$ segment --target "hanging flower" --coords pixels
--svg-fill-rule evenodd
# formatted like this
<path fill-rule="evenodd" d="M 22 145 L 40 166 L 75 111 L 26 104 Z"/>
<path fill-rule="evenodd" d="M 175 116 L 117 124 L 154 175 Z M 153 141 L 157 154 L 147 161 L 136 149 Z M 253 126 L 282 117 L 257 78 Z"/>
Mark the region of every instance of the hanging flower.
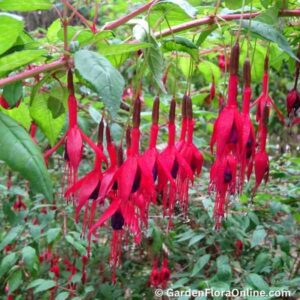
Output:
<path fill-rule="evenodd" d="M 203 161 L 203 157 L 201 153 L 195 145 L 194 146 L 193 140 L 194 126 L 195 122 L 193 118 L 193 114 L 192 103 L 191 98 L 187 95 L 185 95 L 186 115 L 187 128 L 186 137 L 186 142 L 182 146 L 180 153 L 190 167 L 194 175 L 200 175 L 202 167 Z M 184 212 L 187 213 L 188 207 L 188 194 L 190 182 L 193 183 L 194 178 L 191 180 L 186 174 L 185 170 L 181 168 L 179 171 L 178 182 L 178 192 L 181 205 Z"/>
<path fill-rule="evenodd" d="M 166 148 L 160 153 L 159 159 L 161 164 L 171 175 L 175 182 L 177 181 L 179 172 L 182 181 L 187 178 L 191 181 L 193 181 L 193 172 L 190 167 L 180 153 L 179 149 L 175 145 L 175 137 L 176 133 L 175 126 L 175 116 L 176 104 L 175 99 L 172 99 L 170 107 L 169 117 L 168 132 L 168 144 Z M 176 200 L 176 196 L 178 192 L 177 188 L 172 182 L 168 184 L 167 178 L 158 178 L 158 191 L 162 193 L 163 197 L 163 201 L 164 215 L 168 213 L 169 217 L 169 224 L 171 224 L 171 218 L 173 214 L 174 209 Z"/>
<path fill-rule="evenodd" d="M 269 87 L 269 76 L 268 71 L 269 59 L 268 55 L 266 55 L 264 65 L 264 70 L 262 86 L 262 92 L 258 98 L 257 98 L 253 104 L 257 106 L 256 115 L 256 119 L 258 123 L 263 122 L 266 117 L 266 115 L 269 116 L 270 108 L 273 107 L 282 123 L 285 124 L 284 116 L 283 115 L 276 105 L 272 98 L 270 97 L 268 89 Z"/>
<path fill-rule="evenodd" d="M 82 158 L 83 144 L 84 140 L 93 150 L 96 154 L 104 160 L 107 160 L 103 154 L 99 149 L 83 132 L 78 126 L 77 117 L 77 101 L 75 95 L 74 88 L 72 71 L 70 69 L 68 72 L 68 85 L 69 95 L 68 100 L 69 122 L 67 131 L 57 144 L 50 149 L 45 152 L 44 157 L 47 163 L 49 157 L 62 145 L 65 144 L 65 151 L 64 158 L 66 162 L 67 178 L 67 188 L 69 188 L 76 182 L 78 169 L 80 163 Z"/>
<path fill-rule="evenodd" d="M 238 73 L 239 46 L 237 42 L 232 49 L 230 60 L 230 73 L 228 89 L 228 100 L 226 105 L 219 115 L 216 121 L 214 126 L 213 133 L 210 144 L 212 153 L 215 143 L 217 156 L 221 156 L 233 150 L 236 156 L 239 156 L 242 146 L 242 125 L 239 111 L 238 110 L 237 95 Z"/>
<path fill-rule="evenodd" d="M 160 272 L 158 266 L 158 260 L 159 259 L 155 258 L 153 260 L 151 272 L 149 280 L 151 285 L 154 287 L 159 287 L 160 281 L 161 283 L 161 279 Z"/>
<path fill-rule="evenodd" d="M 251 88 L 251 69 L 250 62 L 247 58 L 244 64 L 244 81 L 243 100 L 243 104 L 241 116 L 242 128 L 243 133 L 242 138 L 242 145 L 240 177 L 239 188 L 240 192 L 242 191 L 246 174 L 248 180 L 249 180 L 253 167 L 253 162 L 255 154 L 255 133 L 253 125 L 249 113 L 250 109 L 251 93 L 252 93 Z"/>
<path fill-rule="evenodd" d="M 255 165 L 255 175 L 256 181 L 254 189 L 254 194 L 255 194 L 258 188 L 264 179 L 265 183 L 268 181 L 269 173 L 269 160 L 268 155 L 266 151 L 267 127 L 263 124 L 259 124 L 259 136 L 260 142 L 259 149 L 255 156 L 254 167 Z"/>
<path fill-rule="evenodd" d="M 161 286 L 164 290 L 166 288 L 170 279 L 171 275 L 171 273 L 168 266 L 168 258 L 166 257 L 164 257 L 162 264 L 162 266 L 160 272 L 160 280 Z"/>

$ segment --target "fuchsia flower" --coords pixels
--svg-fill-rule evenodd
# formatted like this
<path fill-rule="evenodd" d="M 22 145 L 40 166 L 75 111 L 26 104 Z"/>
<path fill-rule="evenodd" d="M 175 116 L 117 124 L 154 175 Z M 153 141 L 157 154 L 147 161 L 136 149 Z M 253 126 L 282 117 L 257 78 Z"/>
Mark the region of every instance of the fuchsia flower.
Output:
<path fill-rule="evenodd" d="M 257 98 L 253 104 L 257 106 L 256 117 L 256 121 L 260 123 L 263 119 L 268 118 L 270 110 L 270 107 L 273 107 L 282 123 L 285 124 L 284 116 L 278 108 L 273 100 L 270 96 L 268 91 L 269 83 L 269 78 L 268 69 L 269 59 L 268 54 L 265 58 L 264 67 L 264 72 L 262 86 L 262 91 L 261 95 Z"/>
<path fill-rule="evenodd" d="M 102 163 L 107 161 L 102 151 L 103 147 L 102 143 L 103 141 L 103 134 L 104 126 L 102 119 L 99 126 L 98 141 L 96 156 L 93 170 L 92 170 L 76 182 L 66 191 L 65 196 L 67 198 L 74 197 L 74 202 L 76 207 L 75 212 L 75 218 L 77 222 L 78 220 L 80 211 L 85 205 L 85 210 L 83 224 L 83 231 L 84 233 L 87 223 L 89 209 L 91 212 L 91 216 L 93 216 L 95 211 L 100 187 L 101 181 L 103 177 L 101 167 L 102 169 Z M 92 204 L 90 209 L 89 200 L 93 200 Z"/>
<path fill-rule="evenodd" d="M 238 76 L 238 69 L 239 47 L 237 42 L 232 49 L 230 60 L 230 73 L 228 89 L 228 100 L 226 105 L 219 115 L 216 121 L 214 126 L 213 133 L 210 144 L 211 146 L 211 151 L 213 152 L 214 145 L 216 145 L 216 152 L 217 156 L 221 156 L 228 153 L 231 151 L 233 151 L 237 157 L 241 151 L 242 145 L 242 125 L 239 111 L 238 110 L 237 96 Z"/>
<path fill-rule="evenodd" d="M 294 125 L 300 122 L 300 118 L 296 116 L 298 116 L 298 114 L 300 106 L 300 94 L 297 88 L 300 70 L 300 66 L 299 62 L 296 62 L 295 80 L 294 87 L 289 91 L 287 96 L 286 99 L 286 104 L 288 116 L 289 117 L 291 121 L 291 125 Z M 298 57 L 300 57 L 300 53 L 298 53 Z"/>
<path fill-rule="evenodd" d="M 180 154 L 185 160 L 188 165 L 192 171 L 194 175 L 200 175 L 202 167 L 203 161 L 203 157 L 201 153 L 195 145 L 194 146 L 193 140 L 194 126 L 195 122 L 193 118 L 193 114 L 192 103 L 191 98 L 187 95 L 185 95 L 183 103 L 186 107 L 186 118 L 185 122 L 187 127 L 186 134 L 180 148 L 181 148 Z M 182 209 L 183 209 L 184 213 L 187 213 L 188 207 L 188 194 L 190 181 L 192 184 L 195 178 L 191 179 L 183 168 L 180 168 L 179 172 L 178 181 L 178 193 Z"/>
<path fill-rule="evenodd" d="M 68 100 L 69 122 L 68 128 L 65 134 L 57 144 L 50 149 L 46 151 L 44 156 L 47 163 L 49 157 L 63 144 L 65 144 L 65 153 L 64 157 L 66 162 L 67 172 L 67 189 L 74 184 L 77 178 L 78 168 L 82 157 L 83 143 L 84 140 L 93 150 L 97 155 L 105 160 L 105 157 L 99 149 L 83 132 L 78 126 L 77 119 L 77 101 L 75 95 L 74 88 L 72 71 L 70 69 L 68 72 L 68 85 L 69 95 Z"/>
<path fill-rule="evenodd" d="M 14 204 L 13 205 L 13 209 L 16 211 L 26 210 L 27 206 L 26 205 L 22 200 L 22 196 L 18 195 L 16 200 Z"/>
<path fill-rule="evenodd" d="M 258 188 L 264 179 L 265 183 L 268 181 L 269 173 L 269 162 L 268 155 L 266 152 L 266 146 L 267 132 L 267 128 L 265 124 L 261 123 L 260 125 L 259 123 L 259 140 L 260 138 L 259 150 L 256 152 L 254 164 L 255 166 L 255 171 L 256 183 L 254 189 L 254 194 L 255 194 Z"/>
<path fill-rule="evenodd" d="M 154 258 L 153 260 L 152 269 L 150 275 L 149 281 L 152 286 L 156 288 L 159 287 L 163 288 L 164 290 L 167 286 L 168 282 L 170 279 L 171 273 L 168 266 L 168 258 L 164 256 L 163 261 L 160 269 L 158 266 L 158 258 Z"/>
<path fill-rule="evenodd" d="M 237 190 L 237 174 L 238 162 L 240 159 L 243 143 L 243 126 L 241 117 L 238 109 L 237 96 L 238 74 L 239 52 L 239 46 L 237 42 L 232 48 L 230 60 L 230 72 L 228 90 L 228 100 L 226 106 L 221 110 L 215 123 L 211 143 L 211 152 L 216 144 L 216 159 L 210 171 L 210 182 L 209 191 L 215 191 L 215 197 L 214 216 L 216 229 L 219 229 L 227 207 L 230 195 L 234 195 Z"/>
<path fill-rule="evenodd" d="M 159 156 L 159 160 L 161 164 L 168 173 L 170 173 L 174 180 L 178 182 L 180 173 L 180 180 L 181 182 L 187 179 L 193 182 L 193 172 L 191 168 L 186 161 L 182 156 L 179 149 L 175 145 L 175 137 L 176 133 L 175 124 L 175 114 L 176 104 L 175 99 L 172 99 L 170 109 L 169 115 L 168 134 L 168 144 L 166 148 L 161 152 Z M 178 192 L 179 194 L 178 184 L 177 187 L 171 181 L 169 185 L 167 179 L 168 178 L 158 178 L 158 191 L 163 193 L 163 198 L 164 216 L 168 213 L 169 217 L 169 224 L 171 224 L 171 218 L 173 214 L 174 209 L 176 200 L 176 196 Z"/>
<path fill-rule="evenodd" d="M 253 162 L 255 154 L 255 134 L 254 127 L 250 118 L 249 109 L 250 111 L 251 92 L 252 94 L 251 87 L 251 69 L 250 62 L 247 58 L 244 64 L 244 81 L 243 100 L 243 104 L 241 116 L 242 128 L 243 133 L 242 138 L 241 166 L 240 173 L 239 191 L 242 192 L 243 186 L 245 179 L 246 174 L 248 180 L 249 180 L 253 167 Z"/>

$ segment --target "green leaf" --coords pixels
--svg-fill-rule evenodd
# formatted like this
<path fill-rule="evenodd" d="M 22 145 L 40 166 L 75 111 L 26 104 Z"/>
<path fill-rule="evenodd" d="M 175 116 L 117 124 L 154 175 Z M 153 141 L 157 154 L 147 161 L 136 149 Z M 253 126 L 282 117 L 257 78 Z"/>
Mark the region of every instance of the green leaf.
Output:
<path fill-rule="evenodd" d="M 29 111 L 29 107 L 23 102 L 21 102 L 19 106 L 12 109 L 4 109 L 0 107 L 0 109 L 3 113 L 11 118 L 21 125 L 27 130 L 29 130 L 32 120 Z"/>
<path fill-rule="evenodd" d="M 128 44 L 115 44 L 107 45 L 105 46 L 101 44 L 101 47 L 99 47 L 99 52 L 105 56 L 112 56 L 127 53 L 134 52 L 140 50 L 140 49 L 144 49 L 152 47 L 152 44 L 150 43 L 142 42 L 144 43 Z"/>
<path fill-rule="evenodd" d="M 267 234 L 265 230 L 260 226 L 259 225 L 253 233 L 251 241 L 251 246 L 252 248 L 256 246 L 261 244 L 265 238 Z"/>
<path fill-rule="evenodd" d="M 61 231 L 61 228 L 52 228 L 48 230 L 47 233 L 47 243 L 49 244 L 53 242 L 59 235 Z"/>
<path fill-rule="evenodd" d="M 260 275 L 253 273 L 252 273 L 248 275 L 247 278 L 248 283 L 253 287 L 259 290 L 268 291 L 269 289 L 269 287 L 265 280 Z"/>
<path fill-rule="evenodd" d="M 35 60 L 45 54 L 47 52 L 44 50 L 25 50 L 21 51 L 18 51 L 0 58 L 0 72 L 6 72 L 14 70 Z"/>
<path fill-rule="evenodd" d="M 149 69 L 153 76 L 155 81 L 163 92 L 166 92 L 162 80 L 164 69 L 164 61 L 163 56 L 158 45 L 156 41 L 153 37 L 149 36 L 147 37 L 148 41 L 152 43 L 153 47 L 150 48 L 146 50 L 145 57 L 147 61 Z"/>
<path fill-rule="evenodd" d="M 18 81 L 5 86 L 4 85 L 3 91 L 3 95 L 6 101 L 9 103 L 10 107 L 14 106 L 17 102 L 21 99 L 23 91 L 23 86 L 21 81 Z"/>
<path fill-rule="evenodd" d="M 69 296 L 69 292 L 62 292 L 58 294 L 55 298 L 55 300 L 66 300 Z"/>
<path fill-rule="evenodd" d="M 23 25 L 22 18 L 16 15 L 0 13 L 0 33 L 1 31 L 0 38 L 0 55 L 2 54 L 12 47 L 16 41 L 23 29 Z M 0 5 L 1 7 L 1 3 L 0 1 Z"/>
<path fill-rule="evenodd" d="M 153 240 L 152 247 L 153 253 L 157 254 L 161 252 L 162 247 L 163 243 L 163 237 L 161 232 L 159 228 L 155 227 L 154 226 L 152 237 L 153 235 Z"/>
<path fill-rule="evenodd" d="M 279 19 L 278 17 L 279 9 L 276 7 L 272 7 L 264 11 L 258 16 L 253 20 L 256 21 L 260 21 L 260 22 L 268 24 L 273 26 L 274 27 L 278 27 L 278 23 Z"/>
<path fill-rule="evenodd" d="M 42 193 L 50 202 L 52 199 L 52 184 L 41 153 L 39 148 L 32 140 L 28 133 L 13 120 L 11 118 L 0 112 L 0 160 L 5 161 L 8 166 L 12 169 L 19 172 L 23 177 L 29 181 L 33 192 Z"/>
<path fill-rule="evenodd" d="M 241 7 L 242 7 L 243 3 L 243 0 L 229 0 L 225 0 L 225 5 L 230 9 L 237 9 Z M 245 5 L 249 3 L 252 0 L 244 0 L 245 1 Z"/>
<path fill-rule="evenodd" d="M 49 42 L 55 42 L 59 40 L 58 35 L 58 33 L 61 29 L 61 23 L 60 19 L 56 19 L 56 20 L 52 22 L 52 24 L 48 27 L 47 34 L 47 38 Z"/>
<path fill-rule="evenodd" d="M 15 290 L 19 288 L 23 281 L 22 276 L 22 271 L 21 269 L 17 269 L 9 278 L 8 282 L 9 288 L 9 293 L 11 293 L 15 291 Z"/>
<path fill-rule="evenodd" d="M 202 75 L 203 75 L 206 82 L 211 83 L 212 81 L 212 76 L 214 76 L 215 81 L 217 84 L 221 75 L 221 72 L 218 66 L 213 63 L 212 63 L 209 61 L 201 61 L 199 65 L 199 70 Z"/>
<path fill-rule="evenodd" d="M 218 28 L 219 27 L 215 24 L 211 26 L 210 26 L 206 29 L 202 31 L 198 38 L 197 42 L 196 43 L 197 46 L 200 46 L 212 32 Z"/>
<path fill-rule="evenodd" d="M 27 246 L 22 249 L 22 255 L 25 265 L 27 268 L 27 269 L 31 271 L 35 269 L 37 265 L 36 264 L 38 263 L 38 259 L 36 254 L 36 250 L 33 248 L 29 246 Z"/>
<path fill-rule="evenodd" d="M 21 0 L 1 0 L 0 3 L 0 9 L 8 11 L 28 11 L 41 10 L 45 10 L 50 9 L 52 5 L 50 1 L 51 0 L 25 0 L 27 1 Z"/>
<path fill-rule="evenodd" d="M 47 280 L 39 279 L 38 286 L 35 288 L 34 293 L 37 293 L 45 291 L 50 289 L 54 287 L 55 285 L 56 287 L 56 282 L 52 280 Z"/>
<path fill-rule="evenodd" d="M 94 52 L 86 50 L 81 50 L 76 52 L 74 57 L 76 69 L 83 78 L 85 80 L 94 87 L 97 92 L 101 97 L 107 108 L 114 117 L 118 112 L 123 91 L 125 83 L 123 78 L 119 71 L 115 69 L 107 59 L 103 56 Z"/>
<path fill-rule="evenodd" d="M 67 242 L 73 246 L 81 255 L 85 255 L 86 254 L 86 250 L 84 246 L 78 242 L 74 240 L 74 239 L 71 235 L 67 235 L 65 238 Z"/>
<path fill-rule="evenodd" d="M 205 237 L 205 234 L 201 234 L 197 235 L 194 235 L 196 236 L 192 237 L 188 245 L 189 247 L 195 244 L 201 240 Z"/>
<path fill-rule="evenodd" d="M 198 274 L 204 267 L 209 261 L 210 259 L 210 255 L 208 254 L 205 255 L 200 257 L 199 259 L 194 266 L 194 267 L 191 274 L 192 277 Z"/>
<path fill-rule="evenodd" d="M 65 122 L 66 109 L 65 108 L 68 95 L 67 89 L 63 88 L 59 87 L 54 87 L 48 92 L 43 92 L 41 91 L 35 94 L 34 98 L 32 100 L 30 108 L 30 112 L 31 116 L 38 126 L 48 139 L 51 145 L 54 145 L 57 139 L 60 134 Z"/>
<path fill-rule="evenodd" d="M 175 51 L 184 52 L 190 54 L 193 59 L 197 61 L 198 61 L 199 57 L 198 52 L 198 48 L 193 42 L 188 39 L 184 37 L 179 36 L 175 36 L 170 38 L 163 40 L 163 49 L 166 51 Z"/>
<path fill-rule="evenodd" d="M 10 253 L 2 259 L 0 266 L 0 278 L 4 275 L 14 266 L 18 259 L 18 255 L 17 257 L 16 253 L 12 252 L 13 253 Z"/>
<path fill-rule="evenodd" d="M 296 60 L 298 60 L 296 56 L 293 52 L 288 42 L 284 36 L 271 25 L 258 21 L 252 20 L 251 23 L 250 30 L 252 32 L 256 34 L 262 38 L 266 40 L 271 41 L 277 44 L 281 49 L 287 53 L 293 58 Z M 242 23 L 242 27 L 249 29 L 249 26 L 250 22 L 247 20 L 243 20 Z"/>
<path fill-rule="evenodd" d="M 183 13 L 191 18 L 193 18 L 196 16 L 197 12 L 196 8 L 193 7 L 188 1 L 182 0 L 159 0 L 152 8 L 153 11 L 158 11 L 156 10 L 162 11 L 165 15 L 169 12 L 179 12 Z"/>
<path fill-rule="evenodd" d="M 8 245 L 14 241 L 22 232 L 24 230 L 24 226 L 20 225 L 11 229 L 3 239 L 0 244 L 0 251 L 4 249 L 4 247 Z"/>

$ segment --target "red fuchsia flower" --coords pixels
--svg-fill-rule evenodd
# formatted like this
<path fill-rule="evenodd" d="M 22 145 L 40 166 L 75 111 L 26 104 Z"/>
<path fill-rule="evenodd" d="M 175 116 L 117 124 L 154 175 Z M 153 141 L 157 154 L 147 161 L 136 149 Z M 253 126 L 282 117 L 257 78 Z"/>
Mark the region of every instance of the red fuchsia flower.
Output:
<path fill-rule="evenodd" d="M 286 100 L 286 104 L 288 116 L 290 118 L 291 124 L 289 125 L 293 125 L 300 121 L 297 121 L 297 119 L 300 120 L 297 116 L 299 111 L 300 105 L 300 94 L 297 88 L 300 70 L 300 63 L 296 61 L 296 65 L 295 78 L 294 87 L 289 91 Z M 300 57 L 300 52 L 299 50 L 298 57 L 299 59 Z"/>
<path fill-rule="evenodd" d="M 242 146 L 242 125 L 240 115 L 238 108 L 237 97 L 238 75 L 239 46 L 237 42 L 232 49 L 230 60 L 230 72 L 228 90 L 228 100 L 226 105 L 219 115 L 214 125 L 213 133 L 210 144 L 212 153 L 215 143 L 216 145 L 216 152 L 217 156 L 221 156 L 228 153 L 232 151 L 236 156 L 239 156 Z"/>
<path fill-rule="evenodd" d="M 84 255 L 82 257 L 82 269 L 81 274 L 82 272 L 81 281 L 83 285 L 85 284 L 87 279 L 86 266 L 88 261 L 88 257 Z"/>
<path fill-rule="evenodd" d="M 236 240 L 235 245 L 235 254 L 236 256 L 240 256 L 241 255 L 243 251 L 243 247 L 244 245 L 242 241 L 240 240 Z"/>
<path fill-rule="evenodd" d="M 162 265 L 160 272 L 160 280 L 161 286 L 164 290 L 166 288 L 170 279 L 171 275 L 171 273 L 168 266 L 168 259 L 166 256 L 163 260 Z"/>
<path fill-rule="evenodd" d="M 10 107 L 10 105 L 9 104 L 3 96 L 0 96 L 0 106 L 5 109 L 9 109 Z"/>
<path fill-rule="evenodd" d="M 168 134 L 168 144 L 166 148 L 160 154 L 159 159 L 164 168 L 169 172 L 174 180 L 177 181 L 179 177 L 178 178 L 179 173 L 181 177 L 181 182 L 186 179 L 193 181 L 193 172 L 190 167 L 186 161 L 182 156 L 178 148 L 181 148 L 175 145 L 175 137 L 176 133 L 175 124 L 175 119 L 176 103 L 174 97 L 171 102 L 169 115 Z M 162 193 L 163 197 L 163 201 L 164 215 L 169 214 L 169 225 L 171 225 L 171 218 L 173 214 L 174 209 L 176 200 L 176 196 L 179 191 L 175 185 L 171 181 L 170 185 L 167 178 L 158 178 L 158 191 Z"/>
<path fill-rule="evenodd" d="M 75 218 L 78 222 L 79 215 L 82 208 L 85 207 L 83 222 L 83 233 L 88 224 L 89 216 L 89 212 L 93 216 L 96 208 L 99 191 L 102 178 L 102 162 L 106 162 L 106 159 L 102 151 L 103 147 L 102 145 L 103 139 L 103 133 L 104 127 L 103 120 L 99 124 L 98 142 L 96 155 L 94 164 L 94 168 L 88 173 L 76 182 L 66 191 L 65 196 L 67 198 L 74 197 L 74 202 L 76 207 L 75 212 Z M 94 200 L 90 206 L 89 200 Z"/>
<path fill-rule="evenodd" d="M 264 72 L 262 86 L 262 92 L 258 98 L 257 98 L 253 104 L 257 106 L 256 117 L 257 122 L 264 122 L 264 117 L 269 116 L 270 108 L 271 107 L 273 107 L 282 123 L 285 124 L 284 116 L 283 115 L 276 105 L 272 98 L 270 97 L 268 89 L 269 85 L 269 76 L 268 71 L 269 59 L 268 55 L 266 55 L 264 65 Z"/>
<path fill-rule="evenodd" d="M 158 133 L 159 127 L 158 123 L 159 119 L 159 97 L 156 97 L 153 103 L 152 114 L 152 123 L 150 131 L 150 137 L 148 149 L 141 155 L 140 159 L 145 168 L 145 170 L 148 174 L 147 178 L 152 178 L 152 186 L 155 186 L 156 181 L 160 180 L 164 180 L 165 182 L 169 182 L 175 186 L 175 183 L 171 174 L 164 166 L 160 159 L 159 153 L 156 147 Z M 149 205 L 151 201 L 156 204 L 156 194 L 153 188 L 153 193 L 145 193 L 146 204 Z M 146 182 L 142 185 L 146 186 Z M 145 210 L 148 211 L 148 206 Z"/>
<path fill-rule="evenodd" d="M 244 64 L 244 82 L 243 99 L 243 103 L 241 117 L 243 135 L 242 138 L 241 169 L 240 167 L 241 176 L 240 174 L 239 191 L 241 192 L 243 188 L 246 174 L 248 180 L 249 180 L 253 167 L 253 162 L 255 154 L 255 133 L 253 125 L 249 113 L 250 109 L 251 93 L 252 93 L 251 88 L 251 69 L 250 62 L 247 58 Z"/>
<path fill-rule="evenodd" d="M 56 278 L 56 279 L 60 277 L 60 269 L 58 264 L 53 264 L 50 268 L 50 272 L 53 273 Z"/>
<path fill-rule="evenodd" d="M 64 259 L 63 263 L 64 263 L 66 270 L 71 273 L 68 278 L 67 281 L 70 282 L 74 276 L 76 274 L 77 270 L 76 266 L 67 259 Z"/>
<path fill-rule="evenodd" d="M 226 156 L 218 157 L 214 163 L 211 168 L 210 175 L 210 185 L 209 190 L 215 190 L 216 194 L 214 212 L 215 226 L 217 230 L 221 228 L 221 222 L 224 217 L 225 213 L 227 209 L 229 196 L 236 194 L 236 185 L 237 163 L 238 163 L 237 159 L 234 155 L 230 154 Z"/>
<path fill-rule="evenodd" d="M 194 122 L 193 115 L 192 102 L 190 97 L 187 95 L 185 95 L 186 115 L 187 130 L 186 133 L 186 140 L 183 144 L 180 153 L 181 155 L 189 166 L 193 173 L 193 175 L 199 176 L 201 172 L 203 161 L 203 157 L 201 153 L 198 149 L 193 142 L 193 137 L 195 121 Z M 193 185 L 194 177 L 192 180 L 186 175 L 186 171 L 182 168 L 179 170 L 179 174 L 177 182 L 178 184 L 178 190 L 179 200 L 184 213 L 187 213 L 188 207 L 188 196 L 189 186 L 191 182 Z"/>
<path fill-rule="evenodd" d="M 16 200 L 13 206 L 13 209 L 16 211 L 26 210 L 27 206 L 26 205 L 22 200 L 22 196 L 18 195 Z"/>
<path fill-rule="evenodd" d="M 161 280 L 160 272 L 158 266 L 158 259 L 156 258 L 153 259 L 152 267 L 149 280 L 150 284 L 154 287 L 159 287 Z"/>
<path fill-rule="evenodd" d="M 212 83 L 210 87 L 210 93 L 205 97 L 204 102 L 205 104 L 209 106 L 214 98 L 216 94 L 216 90 L 215 83 L 214 75 L 212 75 Z"/>
<path fill-rule="evenodd" d="M 225 56 L 225 55 L 221 53 L 221 54 L 218 55 L 218 65 L 220 69 L 223 73 L 226 72 L 227 69 L 228 71 L 229 65 L 228 59 Z"/>
<path fill-rule="evenodd" d="M 269 173 L 269 160 L 268 155 L 266 152 L 267 126 L 263 123 L 262 123 L 260 124 L 259 125 L 259 141 L 260 139 L 259 150 L 256 152 L 254 164 L 255 168 L 255 173 L 256 181 L 254 189 L 254 194 L 255 194 L 258 188 L 264 179 L 265 183 L 268 181 Z"/>
<path fill-rule="evenodd" d="M 83 148 L 83 140 L 87 143 L 99 157 L 101 157 L 105 160 L 103 153 L 99 149 L 83 132 L 78 126 L 77 117 L 77 101 L 75 95 L 74 88 L 72 71 L 70 69 L 68 72 L 68 85 L 69 95 L 68 100 L 69 122 L 68 128 L 66 133 L 56 145 L 50 149 L 46 151 L 44 156 L 47 163 L 49 157 L 63 144 L 65 144 L 65 153 L 64 157 L 66 162 L 67 172 L 67 189 L 74 184 L 77 178 L 77 173 L 79 165 L 81 161 Z"/>

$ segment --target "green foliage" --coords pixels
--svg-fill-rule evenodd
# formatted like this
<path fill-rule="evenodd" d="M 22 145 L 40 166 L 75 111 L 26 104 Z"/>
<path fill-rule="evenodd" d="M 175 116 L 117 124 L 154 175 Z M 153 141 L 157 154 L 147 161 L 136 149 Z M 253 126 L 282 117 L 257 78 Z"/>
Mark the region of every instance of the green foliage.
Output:
<path fill-rule="evenodd" d="M 2 113 L 0 113 L 0 159 L 6 162 L 7 165 L 14 170 L 20 172 L 21 175 L 28 179 L 34 191 L 42 193 L 47 199 L 52 200 L 52 185 L 41 154 L 38 148 L 24 129 L 18 126 L 16 122 Z"/>

